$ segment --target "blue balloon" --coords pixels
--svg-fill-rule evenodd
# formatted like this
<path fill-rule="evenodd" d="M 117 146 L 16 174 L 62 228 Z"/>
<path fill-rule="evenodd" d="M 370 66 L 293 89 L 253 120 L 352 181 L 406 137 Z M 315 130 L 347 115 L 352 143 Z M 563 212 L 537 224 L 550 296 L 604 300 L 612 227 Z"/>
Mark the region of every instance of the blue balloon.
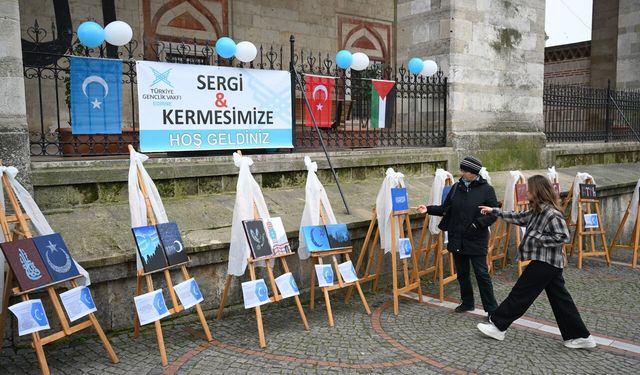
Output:
<path fill-rule="evenodd" d="M 423 67 L 423 61 L 419 58 L 413 58 L 411 59 L 410 59 L 407 66 L 408 66 L 408 70 L 413 74 L 418 74 L 422 71 Z"/>
<path fill-rule="evenodd" d="M 351 65 L 353 61 L 353 57 L 351 53 L 347 50 L 340 50 L 336 55 L 336 63 L 339 68 L 344 69 L 348 69 Z"/>
<path fill-rule="evenodd" d="M 227 37 L 222 37 L 216 41 L 215 48 L 218 55 L 224 58 L 230 58 L 234 56 L 236 52 L 236 44 L 231 38 Z"/>
<path fill-rule="evenodd" d="M 80 24 L 77 30 L 77 35 L 80 43 L 89 48 L 95 48 L 99 46 L 103 43 L 105 38 L 105 34 L 104 29 L 100 25 L 95 22 L 91 21 L 87 21 Z"/>

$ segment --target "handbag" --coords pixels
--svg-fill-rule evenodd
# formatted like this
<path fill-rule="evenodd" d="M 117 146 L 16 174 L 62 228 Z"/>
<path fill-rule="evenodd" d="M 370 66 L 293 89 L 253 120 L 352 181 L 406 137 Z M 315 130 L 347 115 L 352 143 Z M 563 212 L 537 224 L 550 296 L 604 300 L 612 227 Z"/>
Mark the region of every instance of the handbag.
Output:
<path fill-rule="evenodd" d="M 438 227 L 441 231 L 446 231 L 448 230 L 449 222 L 451 207 L 451 203 L 454 197 L 457 190 L 457 187 L 458 183 L 455 183 L 452 187 L 452 192 L 450 198 L 445 202 L 447 203 L 442 216 L 442 219 L 439 224 Z"/>

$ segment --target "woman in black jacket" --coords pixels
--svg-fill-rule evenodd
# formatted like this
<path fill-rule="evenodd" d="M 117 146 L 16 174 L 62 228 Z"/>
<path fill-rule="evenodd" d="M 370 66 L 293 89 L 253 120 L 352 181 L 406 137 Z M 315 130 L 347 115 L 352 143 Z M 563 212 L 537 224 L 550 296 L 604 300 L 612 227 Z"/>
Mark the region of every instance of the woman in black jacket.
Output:
<path fill-rule="evenodd" d="M 452 253 L 456 267 L 462 302 L 454 311 L 461 313 L 475 309 L 473 289 L 470 278 L 470 264 L 473 266 L 484 310 L 490 315 L 498 306 L 495 298 L 486 260 L 489 237 L 489 227 L 497 218 L 489 215 L 481 215 L 479 206 L 497 207 L 498 203 L 493 187 L 479 175 L 482 166 L 480 160 L 469 155 L 460 162 L 461 179 L 450 190 L 442 205 L 430 206 L 421 205 L 417 207 L 418 212 L 436 216 L 444 216 L 440 225 L 440 229 L 448 231 L 448 240 L 447 249 Z"/>

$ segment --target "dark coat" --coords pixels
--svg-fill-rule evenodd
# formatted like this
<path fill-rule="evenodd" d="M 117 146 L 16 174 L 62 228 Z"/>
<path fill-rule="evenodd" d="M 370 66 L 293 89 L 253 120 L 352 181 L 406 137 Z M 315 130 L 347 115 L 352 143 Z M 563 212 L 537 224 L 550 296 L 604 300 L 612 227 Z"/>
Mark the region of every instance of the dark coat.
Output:
<path fill-rule="evenodd" d="M 493 187 L 480 176 L 477 180 L 472 181 L 467 188 L 461 179 L 457 182 L 455 196 L 452 189 L 448 194 L 443 204 L 439 206 L 428 206 L 428 215 L 443 216 L 447 205 L 451 205 L 448 223 L 448 242 L 447 249 L 452 253 L 473 256 L 486 255 L 489 237 L 489 227 L 497 218 L 492 215 L 481 215 L 479 206 L 499 207 Z"/>

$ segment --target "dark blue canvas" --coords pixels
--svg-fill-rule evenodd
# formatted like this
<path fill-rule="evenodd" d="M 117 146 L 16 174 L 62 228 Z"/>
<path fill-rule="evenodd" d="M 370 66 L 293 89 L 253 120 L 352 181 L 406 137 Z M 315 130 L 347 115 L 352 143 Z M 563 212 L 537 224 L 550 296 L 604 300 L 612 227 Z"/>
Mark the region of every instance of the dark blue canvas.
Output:
<path fill-rule="evenodd" d="M 452 186 L 445 186 L 443 187 L 442 196 L 442 201 L 440 202 L 444 203 L 446 199 L 446 198 L 451 190 Z"/>
<path fill-rule="evenodd" d="M 330 249 L 329 241 L 325 227 L 321 225 L 315 226 L 302 226 L 303 235 L 308 251 L 312 252 L 315 251 L 327 250 Z"/>
<path fill-rule="evenodd" d="M 60 234 L 55 233 L 48 235 L 40 236 L 32 238 L 35 245 L 53 281 L 58 281 L 67 279 L 79 275 L 78 270 L 69 251 Z"/>
<path fill-rule="evenodd" d="M 151 225 L 133 228 L 132 229 L 138 250 L 142 263 L 145 272 L 152 272 L 167 267 L 168 264 L 165 256 L 164 251 L 156 230 L 155 226 Z"/>
<path fill-rule="evenodd" d="M 339 248 L 343 248 L 352 246 L 348 229 L 346 224 L 327 224 L 325 226 L 328 236 L 330 245 L 332 249 Z"/>
<path fill-rule="evenodd" d="M 122 61 L 114 59 L 75 57 L 71 57 L 71 76 L 70 80 L 71 92 L 71 125 L 73 134 L 121 134 L 121 111 Z"/>
<path fill-rule="evenodd" d="M 406 188 L 391 188 L 392 202 L 392 211 L 405 211 L 409 209 L 408 200 L 408 196 Z"/>
<path fill-rule="evenodd" d="M 188 258 L 177 224 L 175 222 L 159 223 L 156 226 L 160 239 L 164 248 L 169 265 L 174 265 L 187 262 Z"/>

